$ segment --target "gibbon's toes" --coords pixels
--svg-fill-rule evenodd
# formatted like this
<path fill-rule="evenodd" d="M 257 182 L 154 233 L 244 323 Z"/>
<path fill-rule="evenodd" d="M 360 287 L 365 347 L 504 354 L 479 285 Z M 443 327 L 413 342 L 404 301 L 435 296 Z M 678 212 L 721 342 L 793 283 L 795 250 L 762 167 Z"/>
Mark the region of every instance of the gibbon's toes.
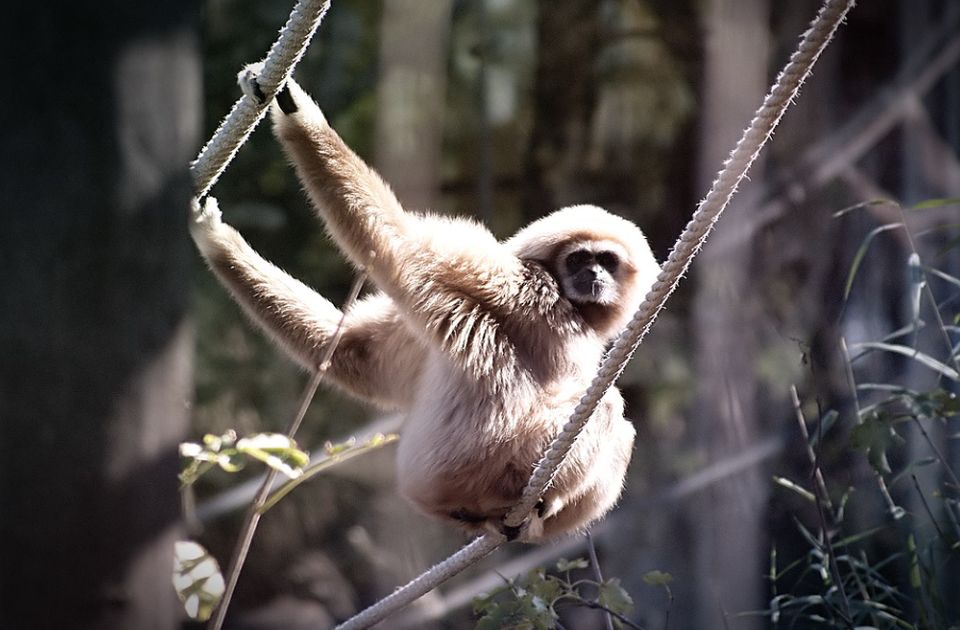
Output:
<path fill-rule="evenodd" d="M 517 539 L 521 532 L 523 525 L 515 526 L 508 526 L 502 523 L 500 525 L 500 533 L 505 536 L 508 542 L 511 542 Z"/>
<path fill-rule="evenodd" d="M 266 97 L 257 81 L 263 66 L 263 62 L 257 62 L 246 66 L 238 73 L 237 80 L 240 87 L 244 94 L 262 104 L 266 101 Z"/>

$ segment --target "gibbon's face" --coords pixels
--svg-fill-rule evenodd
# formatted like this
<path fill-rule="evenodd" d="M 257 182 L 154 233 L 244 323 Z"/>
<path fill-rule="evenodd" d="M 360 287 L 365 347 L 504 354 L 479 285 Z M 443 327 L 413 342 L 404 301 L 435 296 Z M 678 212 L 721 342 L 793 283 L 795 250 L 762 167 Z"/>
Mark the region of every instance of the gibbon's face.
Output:
<path fill-rule="evenodd" d="M 581 304 L 614 305 L 620 300 L 620 286 L 628 264 L 626 253 L 623 248 L 611 241 L 582 241 L 572 243 L 561 249 L 558 264 L 560 280 L 565 296 L 574 303 Z"/>

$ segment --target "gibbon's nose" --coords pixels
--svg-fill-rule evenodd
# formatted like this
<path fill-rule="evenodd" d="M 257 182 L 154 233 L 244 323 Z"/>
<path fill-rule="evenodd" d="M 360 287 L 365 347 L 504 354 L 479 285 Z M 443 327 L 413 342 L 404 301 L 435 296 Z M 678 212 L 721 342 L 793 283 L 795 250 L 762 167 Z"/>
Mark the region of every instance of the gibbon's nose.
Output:
<path fill-rule="evenodd" d="M 581 295 L 590 295 L 596 297 L 597 293 L 602 289 L 602 283 L 598 278 L 598 274 L 595 268 L 591 267 L 587 267 L 578 272 L 574 278 L 574 287 Z"/>

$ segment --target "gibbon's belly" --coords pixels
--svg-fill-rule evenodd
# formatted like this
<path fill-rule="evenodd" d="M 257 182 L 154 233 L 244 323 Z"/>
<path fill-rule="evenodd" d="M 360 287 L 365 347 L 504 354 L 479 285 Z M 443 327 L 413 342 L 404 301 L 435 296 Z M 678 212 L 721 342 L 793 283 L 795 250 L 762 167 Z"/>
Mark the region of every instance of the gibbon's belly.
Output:
<path fill-rule="evenodd" d="M 554 390 L 555 395 L 548 397 L 543 390 L 517 392 L 517 396 L 502 395 L 502 400 L 528 400 L 523 407 L 506 408 L 500 401 L 474 397 L 469 399 L 484 401 L 473 408 L 464 408 L 461 404 L 465 397 L 447 395 L 431 396 L 412 409 L 406 420 L 398 452 L 398 481 L 401 492 L 423 511 L 446 519 L 455 511 L 488 516 L 501 515 L 516 503 L 528 481 L 534 467 L 552 438 L 559 432 L 575 406 L 584 387 L 579 382 Z M 605 398 L 593 420 L 599 421 L 578 439 L 578 449 L 594 455 L 596 448 L 594 437 L 619 416 L 622 423 L 622 404 L 618 393 L 611 389 L 611 395 Z M 565 485 L 571 492 L 579 482 L 572 477 Z M 580 462 L 578 475 L 589 477 L 582 468 L 589 462 Z M 444 387 L 436 387 L 430 392 L 443 392 Z"/>
<path fill-rule="evenodd" d="M 411 414 L 406 421 L 398 453 L 398 481 L 402 493 L 425 511 L 442 516 L 453 510 L 464 509 L 483 514 L 505 510 L 518 499 L 543 449 L 558 428 L 551 418 L 531 415 L 504 420 L 503 411 L 491 409 L 488 413 L 461 414 L 444 412 L 435 416 Z"/>

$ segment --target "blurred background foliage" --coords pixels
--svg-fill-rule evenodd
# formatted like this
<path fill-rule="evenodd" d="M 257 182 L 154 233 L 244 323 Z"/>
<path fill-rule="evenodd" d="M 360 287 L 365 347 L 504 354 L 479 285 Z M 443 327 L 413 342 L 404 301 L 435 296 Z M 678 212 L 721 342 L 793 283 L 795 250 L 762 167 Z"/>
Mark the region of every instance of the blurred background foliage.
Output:
<path fill-rule="evenodd" d="M 768 578 L 773 547 L 784 565 L 807 556 L 811 546 L 796 522 L 815 532 L 823 525 L 808 501 L 773 484 L 774 473 L 811 489 L 810 465 L 797 426 L 789 387 L 797 385 L 809 421 L 836 408 L 839 420 L 816 448 L 835 497 L 875 475 L 865 457 L 849 447 L 848 434 L 858 422 L 841 342 L 873 342 L 931 312 L 913 307 L 908 260 L 911 251 L 953 278 L 958 275 L 956 204 L 946 203 L 902 215 L 895 204 L 874 204 L 834 218 L 836 210 L 880 197 L 908 206 L 927 199 L 955 197 L 960 189 L 960 74 L 957 70 L 960 7 L 948 0 L 864 2 L 854 10 L 698 262 L 620 381 L 639 435 L 623 505 L 597 533 L 601 566 L 635 598 L 634 620 L 658 628 L 666 614 L 662 591 L 642 579 L 655 568 L 673 575 L 671 625 L 681 628 L 754 628 L 777 624 L 772 615 L 736 616 L 767 609 L 775 588 Z M 408 207 L 478 218 L 501 238 L 556 207 L 595 202 L 639 223 L 662 260 L 819 3 L 763 0 L 542 0 L 336 0 L 296 74 L 349 145 L 384 175 Z M 377 599 L 456 548 L 464 539 L 418 516 L 394 495 L 389 447 L 299 488 L 265 518 L 240 584 L 231 623 L 239 627 L 290 627 L 300 621 L 326 625 Z M 258 333 L 199 263 L 195 266 L 196 388 L 193 434 L 281 430 L 295 410 L 306 376 Z M 226 215 L 260 253 L 338 304 L 346 295 L 353 273 L 324 233 L 265 124 L 253 136 L 214 191 Z M 212 131 L 238 94 L 234 78 L 241 67 L 262 57 L 291 6 L 275 0 L 208 0 L 202 13 L 206 128 Z M 297 439 L 306 449 L 365 429 L 377 414 L 333 390 L 320 390 Z M 479 568 L 443 592 L 429 596 L 392 627 L 465 627 L 470 617 L 464 606 L 483 582 Z M 956 383 L 934 378 L 907 357 L 876 353 L 856 365 L 856 380 L 952 391 Z M 943 483 L 943 465 L 960 463 L 949 415 L 934 436 L 945 461 L 923 469 L 928 490 L 952 498 L 960 489 Z M 241 516 L 237 508 L 208 516 L 199 538 L 221 559 L 227 558 Z M 889 522 L 876 488 L 852 494 L 845 519 L 863 530 Z M 929 441 L 898 425 L 906 447 L 892 456 L 895 472 L 926 456 Z M 844 287 L 854 258 L 871 229 L 894 221 L 907 225 L 874 238 L 845 300 Z M 238 484 L 235 477 L 206 475 L 198 488 L 201 506 Z M 933 285 L 939 309 L 950 323 L 957 312 L 957 287 L 942 279 Z M 868 550 L 883 559 L 901 551 L 905 540 L 892 529 L 870 541 Z M 911 588 L 908 560 L 885 564 L 884 579 L 907 592 Z M 941 340 L 927 329 L 910 343 L 949 364 Z M 912 488 L 900 482 L 891 489 L 897 503 L 919 511 Z M 590 610 L 567 619 L 565 627 L 600 627 L 600 617 Z M 489 563 L 522 562 L 530 550 L 512 548 Z M 941 601 L 960 601 L 956 579 L 942 582 Z M 943 623 L 957 623 L 957 605 L 950 604 Z"/>

